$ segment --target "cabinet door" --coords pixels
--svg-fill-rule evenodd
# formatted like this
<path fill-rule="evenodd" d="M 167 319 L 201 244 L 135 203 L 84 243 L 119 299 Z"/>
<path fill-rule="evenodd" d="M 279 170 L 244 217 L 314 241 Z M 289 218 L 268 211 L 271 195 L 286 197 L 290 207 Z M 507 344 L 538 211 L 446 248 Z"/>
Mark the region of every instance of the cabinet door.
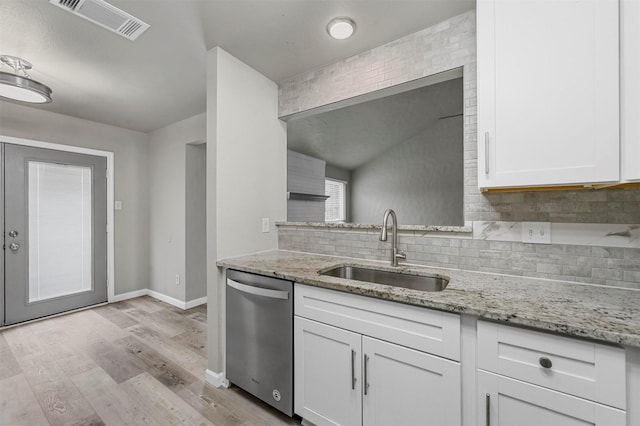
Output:
<path fill-rule="evenodd" d="M 363 425 L 395 425 L 399 426 L 420 425 L 461 425 L 461 391 L 460 364 L 415 350 L 363 336 L 362 340 L 363 358 Z"/>
<path fill-rule="evenodd" d="M 360 377 L 361 360 L 361 335 L 296 316 L 294 316 L 294 355 L 295 413 L 316 425 L 361 425 L 361 395 L 362 389 Z"/>
<path fill-rule="evenodd" d="M 617 0 L 478 0 L 477 7 L 478 86 L 478 175 L 480 188 L 575 184 L 618 181 L 620 177 L 619 146 L 619 21 Z"/>
<path fill-rule="evenodd" d="M 626 426 L 626 412 L 555 391 L 479 370 L 478 375 L 478 399 L 477 403 L 478 411 L 477 425 L 496 426 L 502 425 L 507 426 L 517 425 L 524 426 L 584 426 L 588 425 L 603 426 Z"/>
<path fill-rule="evenodd" d="M 640 2 L 636 0 L 621 0 L 621 99 L 622 155 L 622 179 L 628 181 L 640 180 L 640 53 Z"/>

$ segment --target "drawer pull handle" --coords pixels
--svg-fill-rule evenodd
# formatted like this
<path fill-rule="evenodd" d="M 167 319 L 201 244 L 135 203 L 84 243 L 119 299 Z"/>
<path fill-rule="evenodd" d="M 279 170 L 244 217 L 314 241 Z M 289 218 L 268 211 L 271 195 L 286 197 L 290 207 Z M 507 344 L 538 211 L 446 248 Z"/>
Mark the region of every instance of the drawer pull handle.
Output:
<path fill-rule="evenodd" d="M 545 357 L 540 357 L 539 359 L 539 363 L 543 368 L 548 369 L 552 367 L 552 362 L 549 358 Z"/>

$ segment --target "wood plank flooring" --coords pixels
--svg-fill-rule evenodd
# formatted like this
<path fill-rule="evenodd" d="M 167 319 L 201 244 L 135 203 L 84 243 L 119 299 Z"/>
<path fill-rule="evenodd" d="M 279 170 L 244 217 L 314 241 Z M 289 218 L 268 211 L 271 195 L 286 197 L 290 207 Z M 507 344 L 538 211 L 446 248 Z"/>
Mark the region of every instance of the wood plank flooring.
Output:
<path fill-rule="evenodd" d="M 183 311 L 149 297 L 142 297 L 18 326 L 0 331 L 0 425 L 284 425 L 299 424 L 299 420 L 291 419 L 238 388 L 216 389 L 203 381 L 206 368 L 206 305 Z"/>

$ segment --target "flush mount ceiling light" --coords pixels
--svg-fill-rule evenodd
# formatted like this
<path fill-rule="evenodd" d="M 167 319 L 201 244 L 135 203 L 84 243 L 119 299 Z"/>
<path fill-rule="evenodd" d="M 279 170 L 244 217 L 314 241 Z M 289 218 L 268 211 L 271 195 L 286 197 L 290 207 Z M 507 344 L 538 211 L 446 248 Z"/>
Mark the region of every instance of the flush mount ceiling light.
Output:
<path fill-rule="evenodd" d="M 31 103 L 50 103 L 52 100 L 51 95 L 52 91 L 48 86 L 31 79 L 26 70 L 33 68 L 30 63 L 18 57 L 6 55 L 0 55 L 0 65 L 7 65 L 13 69 L 14 73 L 4 72 L 0 71 L 0 97 Z"/>
<path fill-rule="evenodd" d="M 332 19 L 327 26 L 327 30 L 331 37 L 340 40 L 349 38 L 355 31 L 356 26 L 354 21 L 347 17 L 341 17 Z"/>

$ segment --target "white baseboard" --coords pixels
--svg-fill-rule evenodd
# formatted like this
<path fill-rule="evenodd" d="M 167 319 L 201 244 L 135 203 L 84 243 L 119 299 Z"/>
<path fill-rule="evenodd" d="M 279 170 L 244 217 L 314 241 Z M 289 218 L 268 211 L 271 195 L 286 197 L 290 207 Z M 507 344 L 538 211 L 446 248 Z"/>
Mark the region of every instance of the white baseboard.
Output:
<path fill-rule="evenodd" d="M 141 289 L 143 290 L 138 290 L 121 294 L 115 295 L 113 296 L 112 300 L 109 301 L 111 302 L 117 302 L 143 296 L 148 295 L 148 290 L 146 289 Z"/>
<path fill-rule="evenodd" d="M 205 296 L 200 298 L 189 301 L 185 303 L 185 308 L 183 309 L 190 309 L 197 306 L 208 303 L 207 302 L 207 297 Z"/>
<path fill-rule="evenodd" d="M 205 372 L 205 381 L 213 386 L 217 388 L 223 387 L 228 388 L 229 386 L 229 382 L 230 381 L 226 380 L 224 372 L 218 373 L 212 371 L 208 369 Z"/>
<path fill-rule="evenodd" d="M 154 298 L 184 310 L 186 307 L 186 303 L 180 300 L 152 290 L 148 289 L 147 292 L 148 295 Z"/>
<path fill-rule="evenodd" d="M 207 296 L 186 302 L 177 299 L 149 289 L 143 289 L 126 293 L 115 295 L 110 302 L 117 302 L 143 296 L 149 296 L 179 308 L 185 310 L 207 303 Z"/>

